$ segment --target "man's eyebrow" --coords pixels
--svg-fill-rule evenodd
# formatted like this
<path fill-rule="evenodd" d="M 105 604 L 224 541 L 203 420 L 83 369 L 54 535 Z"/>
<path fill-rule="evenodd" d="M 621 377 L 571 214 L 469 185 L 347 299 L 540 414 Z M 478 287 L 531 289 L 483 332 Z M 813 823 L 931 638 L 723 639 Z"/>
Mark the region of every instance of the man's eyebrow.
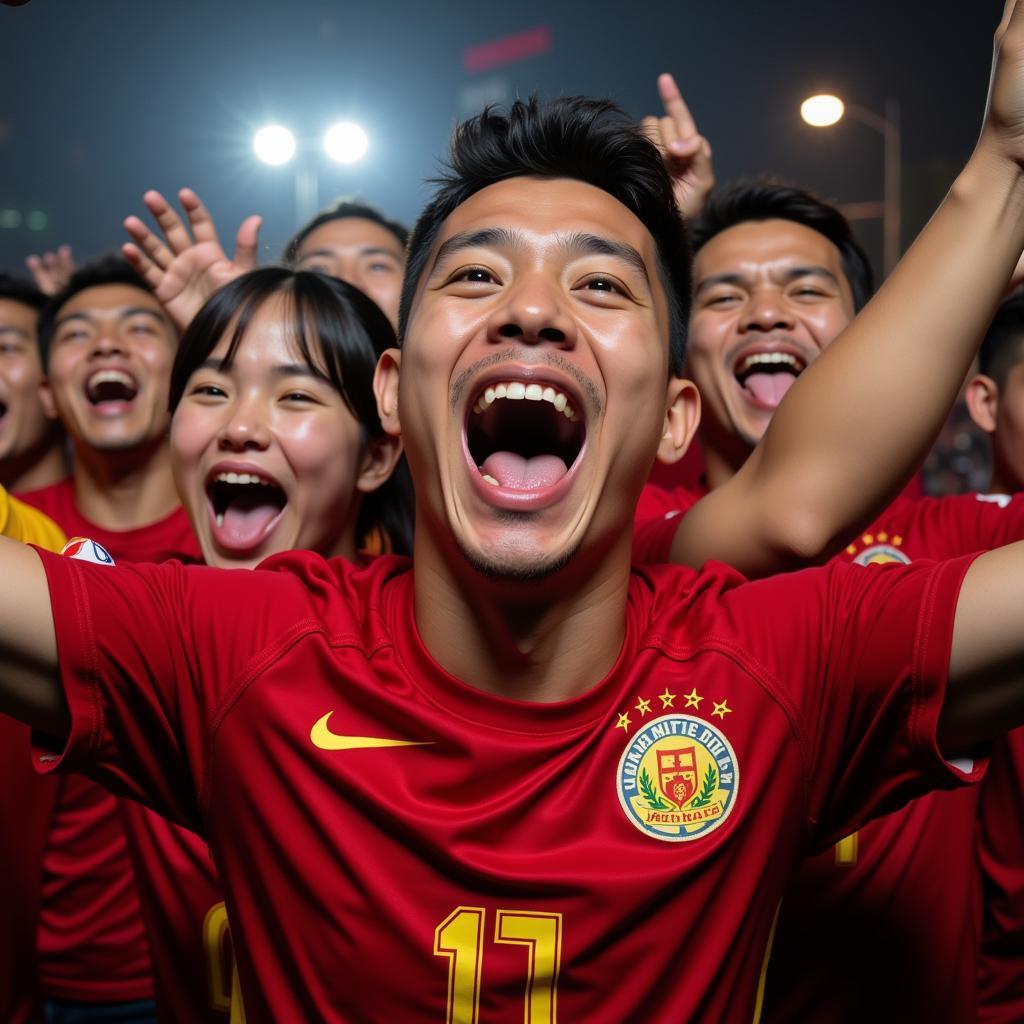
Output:
<path fill-rule="evenodd" d="M 475 231 L 459 233 L 446 240 L 439 248 L 433 263 L 433 269 L 454 254 L 467 248 L 491 246 L 491 247 L 524 248 L 525 242 L 521 233 L 505 228 L 486 228 Z"/>
<path fill-rule="evenodd" d="M 788 268 L 783 275 L 783 279 L 788 282 L 804 276 L 813 276 L 824 277 L 833 283 L 838 287 L 840 282 L 836 274 L 825 267 L 820 265 L 807 265 Z"/>
<path fill-rule="evenodd" d="M 359 255 L 387 255 L 400 262 L 403 258 L 398 251 L 382 246 L 367 246 L 357 250 Z M 335 255 L 335 251 L 328 248 L 323 248 L 306 252 L 299 258 L 298 262 L 303 263 L 312 258 L 329 257 Z"/>
<path fill-rule="evenodd" d="M 642 256 L 634 247 L 622 241 L 584 232 L 574 232 L 566 237 L 562 244 L 567 251 L 584 255 L 591 254 L 608 255 L 620 260 L 634 269 L 649 286 L 650 282 L 646 265 Z"/>
<path fill-rule="evenodd" d="M 789 282 L 807 276 L 823 277 L 840 287 L 840 282 L 837 275 L 823 266 L 817 265 L 804 265 L 785 268 L 780 275 L 783 282 Z M 742 287 L 746 284 L 748 279 L 744 274 L 737 272 L 724 272 L 719 274 L 715 274 L 701 280 L 697 285 L 694 292 L 695 297 L 711 287 L 722 284 Z"/>
<path fill-rule="evenodd" d="M 135 306 L 128 306 L 111 311 L 120 319 L 124 319 L 138 315 L 147 315 L 163 323 L 168 323 L 167 319 L 162 312 L 147 307 Z M 79 319 L 92 323 L 97 319 L 95 315 L 88 311 L 75 311 L 60 317 L 56 320 L 54 325 L 55 329 L 72 320 Z"/>

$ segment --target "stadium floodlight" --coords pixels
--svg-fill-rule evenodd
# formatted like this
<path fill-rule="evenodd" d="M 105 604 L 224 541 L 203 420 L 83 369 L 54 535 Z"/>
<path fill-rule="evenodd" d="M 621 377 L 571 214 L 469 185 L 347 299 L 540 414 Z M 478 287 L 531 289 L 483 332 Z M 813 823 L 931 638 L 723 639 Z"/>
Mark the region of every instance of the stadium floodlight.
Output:
<path fill-rule="evenodd" d="M 259 129 L 254 136 L 253 146 L 256 156 L 263 162 L 276 167 L 288 163 L 295 154 L 297 146 L 295 137 L 287 128 L 281 125 L 268 125 Z"/>
<path fill-rule="evenodd" d="M 843 116 L 845 112 L 845 104 L 838 96 L 827 94 L 818 94 L 805 99 L 801 104 L 800 113 L 803 120 L 808 124 L 815 127 L 826 127 L 836 124 Z"/>
<path fill-rule="evenodd" d="M 339 163 L 354 163 L 362 159 L 368 148 L 368 137 L 362 127 L 352 122 L 340 122 L 331 126 L 325 134 L 323 142 L 325 152 L 331 159 Z"/>

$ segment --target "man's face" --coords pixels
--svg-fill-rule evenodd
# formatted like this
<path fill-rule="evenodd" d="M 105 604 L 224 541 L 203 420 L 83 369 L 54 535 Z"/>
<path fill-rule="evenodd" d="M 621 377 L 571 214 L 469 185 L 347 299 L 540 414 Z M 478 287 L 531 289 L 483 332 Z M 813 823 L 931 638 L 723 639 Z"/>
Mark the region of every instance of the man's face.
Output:
<path fill-rule="evenodd" d="M 47 433 L 49 422 L 40 399 L 40 385 L 43 374 L 36 338 L 37 310 L 12 299 L 0 298 L 0 463 L 16 458 L 40 445 Z"/>
<path fill-rule="evenodd" d="M 576 180 L 515 178 L 484 188 L 456 209 L 443 225 L 416 291 L 401 359 L 398 412 L 417 491 L 418 520 L 442 549 L 454 542 L 473 567 L 501 578 L 529 578 L 548 574 L 569 560 L 585 538 L 609 545 L 625 531 L 663 429 L 668 392 L 667 301 L 657 273 L 655 243 L 641 221 L 607 193 Z"/>
<path fill-rule="evenodd" d="M 694 267 L 695 294 L 690 327 L 689 369 L 703 400 L 702 436 L 707 444 L 754 446 L 761 438 L 784 394 L 801 373 L 854 317 L 852 293 L 843 271 L 839 249 L 820 233 L 792 221 L 775 219 L 741 223 L 714 236 L 696 255 Z"/>
<path fill-rule="evenodd" d="M 352 217 L 327 222 L 310 233 L 301 243 L 296 263 L 298 269 L 319 271 L 338 278 L 360 289 L 377 303 L 396 328 L 405 259 L 404 251 L 395 235 L 377 223 L 364 218 Z"/>
<path fill-rule="evenodd" d="M 60 310 L 50 348 L 48 372 L 49 385 L 58 414 L 76 444 L 107 451 L 127 450 L 155 440 L 167 433 L 169 376 L 177 346 L 177 336 L 157 300 L 149 292 L 127 284 L 105 284 L 86 289 L 73 296 Z"/>

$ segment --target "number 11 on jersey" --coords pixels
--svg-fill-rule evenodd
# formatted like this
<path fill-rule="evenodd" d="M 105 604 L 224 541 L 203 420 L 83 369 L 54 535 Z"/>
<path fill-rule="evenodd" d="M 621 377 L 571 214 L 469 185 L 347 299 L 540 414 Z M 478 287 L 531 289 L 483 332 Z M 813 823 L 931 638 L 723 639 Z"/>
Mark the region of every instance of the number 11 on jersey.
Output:
<path fill-rule="evenodd" d="M 523 910 L 497 910 L 494 940 L 498 944 L 525 945 L 527 954 L 524 1018 L 525 1024 L 556 1024 L 557 983 L 561 956 L 562 914 Z M 434 954 L 449 959 L 446 1024 L 478 1024 L 483 958 L 483 938 L 487 912 L 484 908 L 459 906 L 435 929 Z"/>

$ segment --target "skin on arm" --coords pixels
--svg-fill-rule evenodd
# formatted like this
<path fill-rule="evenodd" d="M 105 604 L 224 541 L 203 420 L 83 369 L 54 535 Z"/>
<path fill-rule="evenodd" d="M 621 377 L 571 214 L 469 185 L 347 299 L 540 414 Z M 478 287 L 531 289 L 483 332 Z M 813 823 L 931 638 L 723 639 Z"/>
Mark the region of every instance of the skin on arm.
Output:
<path fill-rule="evenodd" d="M 732 564 L 748 575 L 762 575 L 829 557 L 883 508 L 925 457 L 957 395 L 980 340 L 1024 247 L 1024 28 L 1024 12 L 1010 0 L 996 36 L 996 57 L 985 123 L 976 150 L 929 224 L 873 299 L 834 343 L 800 376 L 775 414 L 763 439 L 737 474 L 683 516 L 672 546 L 672 560 L 698 566 L 711 557 Z"/>
<path fill-rule="evenodd" d="M 39 557 L 32 548 L 6 537 L 0 537 L 0 573 L 5 583 L 0 589 L 0 711 L 54 736 L 66 736 L 69 728 L 69 714 L 58 672 L 56 641 L 47 581 Z"/>
<path fill-rule="evenodd" d="M 179 193 L 179 199 L 188 219 L 188 226 L 160 193 L 152 190 L 144 194 L 143 201 L 163 233 L 163 239 L 137 217 L 131 216 L 124 221 L 124 227 L 133 240 L 122 247 L 123 254 L 150 286 L 180 331 L 184 331 L 209 296 L 228 282 L 256 267 L 261 217 L 254 215 L 246 218 L 237 231 L 235 259 L 229 259 L 220 243 L 212 218 L 195 192 L 183 188 Z"/>

